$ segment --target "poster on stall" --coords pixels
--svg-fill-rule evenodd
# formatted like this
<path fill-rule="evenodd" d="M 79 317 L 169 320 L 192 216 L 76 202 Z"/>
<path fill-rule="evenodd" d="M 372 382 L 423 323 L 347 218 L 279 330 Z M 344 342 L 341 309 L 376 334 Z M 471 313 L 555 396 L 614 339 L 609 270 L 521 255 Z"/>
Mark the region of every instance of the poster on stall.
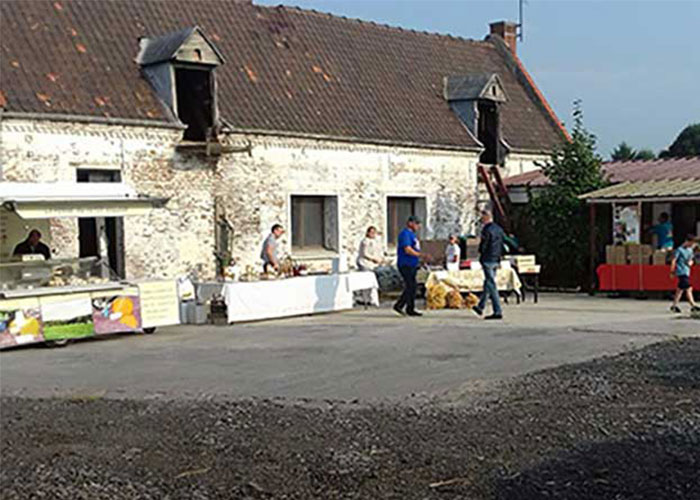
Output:
<path fill-rule="evenodd" d="M 41 310 L 44 328 L 44 340 L 56 340 L 88 337 L 94 334 L 92 315 L 92 309 L 89 295 L 85 294 L 68 297 L 46 297 L 41 300 Z"/>
<path fill-rule="evenodd" d="M 102 334 L 139 331 L 141 330 L 141 314 L 139 297 L 136 295 L 125 295 L 95 296 L 92 299 L 92 315 L 94 326 L 94 330 L 96 334 Z"/>
<path fill-rule="evenodd" d="M 640 215 L 638 205 L 619 205 L 615 204 L 613 212 L 613 242 L 616 246 L 628 243 L 640 243 Z"/>
<path fill-rule="evenodd" d="M 41 313 L 39 308 L 19 308 L 17 309 L 9 309 L 0 311 L 0 348 L 32 343 L 43 341 L 43 333 Z"/>
<path fill-rule="evenodd" d="M 179 324 L 179 305 L 177 285 L 175 280 L 168 281 L 162 281 L 144 282 L 138 284 L 141 312 L 142 327 L 145 328 Z"/>

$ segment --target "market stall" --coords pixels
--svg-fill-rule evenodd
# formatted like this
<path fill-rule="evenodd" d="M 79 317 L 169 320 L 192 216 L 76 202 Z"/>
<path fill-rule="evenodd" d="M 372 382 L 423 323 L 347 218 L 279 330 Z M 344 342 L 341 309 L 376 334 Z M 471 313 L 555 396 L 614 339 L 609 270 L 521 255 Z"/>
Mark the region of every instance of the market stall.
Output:
<path fill-rule="evenodd" d="M 675 173 L 671 172 L 668 179 L 623 182 L 581 196 L 590 206 L 590 220 L 595 221 L 597 208 L 603 206 L 612 213 L 607 225 L 610 234 L 597 235 L 596 224 L 591 224 L 590 243 L 591 267 L 591 278 L 600 291 L 632 291 L 645 292 L 674 290 L 677 282 L 670 274 L 671 251 L 659 247 L 651 229 L 653 225 L 662 214 L 668 216 L 674 239 L 673 246 L 677 247 L 688 234 L 700 234 L 700 170 L 686 178 L 674 178 Z M 700 268 L 692 268 L 691 281 L 694 287 L 700 287 Z M 604 251 L 599 246 L 599 241 L 607 241 Z"/>
<path fill-rule="evenodd" d="M 375 274 L 371 272 L 350 272 L 348 273 L 326 274 L 262 280 L 233 282 L 224 284 L 223 293 L 227 309 L 229 323 L 286 317 L 346 310 L 353 308 L 353 293 L 362 290 L 378 290 L 378 284 Z M 375 305 L 380 305 L 375 297 Z"/>
<path fill-rule="evenodd" d="M 73 183 L 32 183 L 0 182 L 0 348 L 39 342 L 63 343 L 71 339 L 118 332 L 152 331 L 157 327 L 180 322 L 176 284 L 171 280 L 131 281 L 119 279 L 107 264 L 106 248 L 102 247 L 99 254 L 80 258 L 54 258 L 44 244 L 45 251 L 17 252 L 17 245 L 27 233 L 38 232 L 51 244 L 51 220 L 66 218 L 121 217 L 145 215 L 151 209 L 162 205 L 166 200 L 142 197 L 122 183 L 81 184 Z M 42 249 L 37 242 L 31 249 Z M 104 235 L 97 235 L 98 239 L 104 243 Z"/>

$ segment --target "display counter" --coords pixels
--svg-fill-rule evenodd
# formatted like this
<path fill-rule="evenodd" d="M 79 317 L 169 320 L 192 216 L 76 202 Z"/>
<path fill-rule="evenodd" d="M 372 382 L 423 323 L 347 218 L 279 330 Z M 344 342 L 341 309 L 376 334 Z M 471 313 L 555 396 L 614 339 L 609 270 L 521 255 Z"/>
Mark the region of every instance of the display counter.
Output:
<path fill-rule="evenodd" d="M 599 291 L 672 291 L 676 289 L 677 279 L 671 275 L 671 269 L 669 265 L 626 265 L 604 264 L 597 267 L 598 285 Z M 700 267 L 694 265 L 691 269 L 691 285 L 695 290 L 700 289 Z"/>
<path fill-rule="evenodd" d="M 330 312 L 351 309 L 353 305 L 353 292 L 363 290 L 378 290 L 378 285 L 375 274 L 371 272 L 349 272 L 351 273 L 297 277 L 275 280 L 265 280 L 250 282 L 236 282 L 224 284 L 223 293 L 227 309 L 229 323 L 260 320 Z"/>

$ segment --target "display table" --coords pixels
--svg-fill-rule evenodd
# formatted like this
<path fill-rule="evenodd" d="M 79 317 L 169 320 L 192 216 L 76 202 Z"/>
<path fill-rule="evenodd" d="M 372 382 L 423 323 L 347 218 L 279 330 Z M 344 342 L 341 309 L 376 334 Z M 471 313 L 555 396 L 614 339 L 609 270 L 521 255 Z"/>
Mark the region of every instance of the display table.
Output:
<path fill-rule="evenodd" d="M 428 272 L 423 270 L 420 270 L 417 278 L 419 283 L 425 283 L 432 275 L 438 280 L 457 287 L 463 292 L 479 292 L 483 291 L 484 272 L 480 270 L 439 271 Z M 501 292 L 515 292 L 519 296 L 521 292 L 522 284 L 518 275 L 512 268 L 502 268 L 498 268 L 496 279 L 497 288 Z"/>
<path fill-rule="evenodd" d="M 229 323 L 286 317 L 344 310 L 353 308 L 353 292 L 367 289 L 374 290 L 378 289 L 377 277 L 371 272 L 352 272 L 345 274 L 338 274 L 298 277 L 276 280 L 266 280 L 254 282 L 245 282 L 225 283 L 223 290 L 224 299 L 226 304 Z"/>
<path fill-rule="evenodd" d="M 671 276 L 669 265 L 624 265 L 602 264 L 597 269 L 599 290 L 604 291 L 672 291 L 676 289 L 677 279 Z M 691 269 L 691 285 L 695 290 L 700 289 L 700 267 L 694 265 Z"/>

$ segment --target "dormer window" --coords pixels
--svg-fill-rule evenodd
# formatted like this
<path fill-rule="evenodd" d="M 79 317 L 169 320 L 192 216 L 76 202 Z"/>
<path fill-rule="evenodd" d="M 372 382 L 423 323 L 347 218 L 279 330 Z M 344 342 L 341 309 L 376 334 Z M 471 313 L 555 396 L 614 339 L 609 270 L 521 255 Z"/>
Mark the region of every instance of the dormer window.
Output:
<path fill-rule="evenodd" d="M 484 149 L 480 157 L 480 162 L 484 164 L 497 165 L 503 163 L 504 142 L 501 136 L 499 106 L 508 100 L 498 74 L 475 74 L 474 75 L 446 77 L 444 83 L 444 96 L 451 108 L 475 138 L 483 145 Z"/>
<path fill-rule="evenodd" d="M 214 44 L 210 42 L 197 26 L 154 38 L 144 38 L 140 40 L 141 49 L 136 61 L 141 65 L 144 74 L 159 96 L 177 118 L 185 125 L 184 140 L 194 142 L 206 142 L 215 139 L 218 117 L 215 75 L 215 68 L 225 61 Z"/>

